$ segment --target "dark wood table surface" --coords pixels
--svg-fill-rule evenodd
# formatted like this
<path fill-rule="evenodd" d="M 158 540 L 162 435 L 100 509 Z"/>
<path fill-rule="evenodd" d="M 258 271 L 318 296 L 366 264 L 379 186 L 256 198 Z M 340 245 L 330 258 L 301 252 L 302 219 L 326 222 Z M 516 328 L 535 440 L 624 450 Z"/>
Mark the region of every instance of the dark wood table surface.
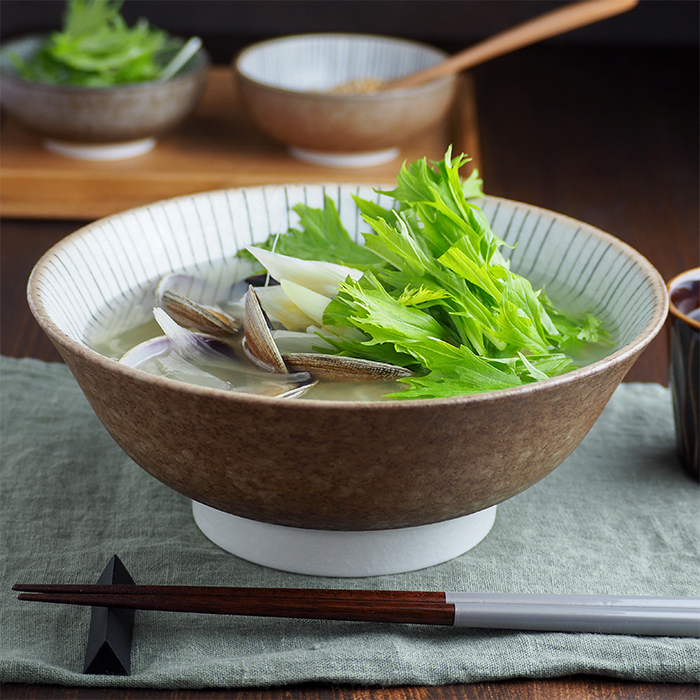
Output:
<path fill-rule="evenodd" d="M 481 134 L 481 160 L 486 192 L 542 206 L 593 224 L 627 242 L 649 259 L 666 280 L 700 263 L 698 96 L 698 48 L 636 47 L 604 47 L 543 45 L 523 50 L 474 69 Z M 525 679 L 436 687 L 369 688 L 307 685 L 276 689 L 180 691 L 89 689 L 9 684 L 0 686 L 0 698 L 13 698 L 152 698 L 225 700 L 353 700 L 384 698 L 388 700 L 449 699 L 456 698 L 543 700 L 566 698 L 700 698 L 700 687 L 691 685 L 629 682 L 605 677 L 580 676 L 549 679 Z M 70 221 L 2 219 L 0 243 L 1 283 L 0 354 L 60 361 L 59 356 L 31 317 L 25 298 L 26 280 L 34 263 L 46 249 L 85 222 Z M 661 332 L 634 366 L 625 380 L 667 384 L 666 336 Z"/>

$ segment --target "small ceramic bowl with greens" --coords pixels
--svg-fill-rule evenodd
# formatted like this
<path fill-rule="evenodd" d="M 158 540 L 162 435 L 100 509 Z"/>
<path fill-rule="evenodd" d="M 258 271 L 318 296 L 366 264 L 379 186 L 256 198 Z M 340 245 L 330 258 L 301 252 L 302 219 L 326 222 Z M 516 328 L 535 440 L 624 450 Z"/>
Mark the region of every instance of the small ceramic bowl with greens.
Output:
<path fill-rule="evenodd" d="M 8 40 L 0 49 L 1 106 L 12 118 L 42 137 L 47 148 L 62 155 L 89 160 L 105 160 L 132 157 L 152 150 L 158 135 L 179 125 L 195 109 L 203 92 L 209 60 L 198 37 L 184 40 L 152 27 L 143 18 L 130 28 L 119 14 L 120 4 L 105 0 L 69 0 L 61 31 L 48 34 L 36 34 Z"/>

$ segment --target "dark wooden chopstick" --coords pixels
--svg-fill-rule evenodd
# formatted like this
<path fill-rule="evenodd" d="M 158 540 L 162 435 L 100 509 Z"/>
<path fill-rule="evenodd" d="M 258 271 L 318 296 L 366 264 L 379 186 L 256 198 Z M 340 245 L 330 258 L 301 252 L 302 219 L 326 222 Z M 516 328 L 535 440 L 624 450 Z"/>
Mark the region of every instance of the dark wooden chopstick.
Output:
<path fill-rule="evenodd" d="M 24 600 L 107 607 L 219 614 L 384 622 L 444 625 L 452 625 L 454 621 L 454 605 L 447 605 L 443 592 L 318 589 L 187 586 L 160 586 L 77 584 L 15 584 L 12 589 L 23 592 L 17 598 Z"/>
<path fill-rule="evenodd" d="M 369 594 L 354 600 L 350 595 L 342 595 L 335 599 L 324 591 L 317 597 L 295 592 L 285 596 L 285 589 L 273 589 L 273 596 L 254 596 L 251 591 L 244 591 L 239 594 L 208 590 L 204 590 L 199 594 L 190 590 L 182 595 L 171 589 L 167 592 L 139 593 L 107 591 L 93 592 L 25 592 L 18 595 L 19 600 L 105 607 L 216 614 L 313 619 L 407 623 L 437 625 L 454 625 L 455 607 L 442 601 L 402 600 L 397 596 L 383 599 Z M 110 589 L 138 588 L 135 586 L 106 586 Z M 99 586 L 88 586 L 83 588 L 106 588 Z"/>
<path fill-rule="evenodd" d="M 654 635 L 659 636 L 700 636 L 700 598 L 527 594 L 321 589 L 173 586 L 32 584 L 15 584 L 19 600 L 105 607 L 235 615 L 377 622 L 405 623 L 488 628 Z"/>
<path fill-rule="evenodd" d="M 13 585 L 12 589 L 16 591 L 36 593 L 99 594 L 116 594 L 162 596 L 235 597 L 241 599 L 293 599 L 313 601 L 321 599 L 364 601 L 374 600 L 413 603 L 446 603 L 445 592 L 372 590 L 272 588 L 207 586 L 156 585 L 100 584 L 18 584 Z"/>

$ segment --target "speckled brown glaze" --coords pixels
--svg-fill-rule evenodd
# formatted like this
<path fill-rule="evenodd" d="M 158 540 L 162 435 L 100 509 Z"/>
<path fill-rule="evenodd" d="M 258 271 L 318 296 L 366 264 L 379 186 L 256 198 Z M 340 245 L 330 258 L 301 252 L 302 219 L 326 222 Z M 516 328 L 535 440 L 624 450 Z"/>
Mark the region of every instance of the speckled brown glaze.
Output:
<path fill-rule="evenodd" d="M 254 189 L 208 193 L 154 205 L 89 225 L 48 250 L 31 275 L 28 298 L 33 315 L 60 351 L 101 421 L 135 462 L 164 483 L 196 501 L 252 520 L 305 528 L 360 531 L 416 526 L 457 518 L 497 504 L 528 488 L 556 468 L 576 447 L 591 428 L 630 366 L 663 326 L 668 307 L 665 284 L 651 264 L 621 241 L 582 223 L 531 206 L 486 197 L 483 210 L 502 212 L 501 225 L 519 215 L 520 264 L 534 269 L 536 253 L 554 282 L 566 276 L 590 285 L 595 307 L 621 337 L 607 356 L 561 376 L 525 386 L 448 399 L 366 402 L 283 399 L 208 389 L 154 376 L 107 358 L 87 346 L 84 329 L 124 283 L 120 273 L 133 272 L 133 284 L 146 289 L 171 269 L 166 251 L 189 251 L 206 231 L 238 250 L 231 220 L 238 216 L 237 229 L 245 229 L 247 204 L 274 215 L 298 200 L 287 200 L 288 189 Z M 137 250 L 154 259 L 150 280 L 129 265 Z M 159 210 L 177 207 L 179 228 L 167 229 Z M 130 232 L 141 218 L 152 223 L 148 237 L 132 238 Z M 309 197 L 332 192 L 330 184 L 304 190 Z M 255 219 L 260 240 L 268 235 L 265 216 Z M 206 213 L 219 210 L 218 229 L 207 222 Z M 535 222 L 551 218 L 555 223 L 537 228 Z M 156 266 L 154 252 L 164 253 Z M 521 222 L 532 220 L 529 230 Z"/>
<path fill-rule="evenodd" d="M 136 140 L 157 135 L 172 128 L 186 118 L 197 105 L 203 92 L 209 59 L 204 51 L 200 51 L 191 62 L 191 68 L 163 83 L 144 83 L 102 88 L 89 88 L 77 86 L 52 85 L 28 81 L 19 77 L 4 57 L 0 76 L 2 80 L 2 107 L 14 118 L 28 128 L 48 138 L 80 143 L 113 143 Z M 14 51 L 23 56 L 30 55 L 44 40 L 43 35 L 34 35 L 5 43 L 3 53 Z"/>
<path fill-rule="evenodd" d="M 409 90 L 361 95 L 348 95 L 295 92 L 261 84 L 236 72 L 244 106 L 252 119 L 261 130 L 283 144 L 322 152 L 359 152 L 386 149 L 405 143 L 415 136 L 428 130 L 444 118 L 452 103 L 456 84 L 454 77 L 437 80 Z"/>
<path fill-rule="evenodd" d="M 627 355 L 589 372 L 584 370 L 528 387 L 448 400 L 339 405 L 328 402 L 284 401 L 251 396 L 231 395 L 163 381 L 62 343 L 55 333 L 50 334 L 98 416 L 120 446 L 142 467 L 171 488 L 210 506 L 251 519 L 295 527 L 346 530 L 372 530 L 421 525 L 462 516 L 506 500 L 545 477 L 572 452 L 591 427 L 638 354 Z"/>

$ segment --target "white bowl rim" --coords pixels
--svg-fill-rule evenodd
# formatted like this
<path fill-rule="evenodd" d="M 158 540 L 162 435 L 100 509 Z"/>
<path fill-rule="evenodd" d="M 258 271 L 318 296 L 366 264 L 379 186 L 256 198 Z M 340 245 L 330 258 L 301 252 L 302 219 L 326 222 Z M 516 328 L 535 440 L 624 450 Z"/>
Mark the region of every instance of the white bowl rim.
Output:
<path fill-rule="evenodd" d="M 0 74 L 3 79 L 13 81 L 19 84 L 30 87 L 37 87 L 47 91 L 60 92 L 74 92 L 80 94 L 92 94 L 116 92 L 141 91 L 160 86 L 166 86 L 189 78 L 193 75 L 207 71 L 211 64 L 211 57 L 202 45 L 188 62 L 196 57 L 199 59 L 198 63 L 183 71 L 184 66 L 173 76 L 166 81 L 160 82 L 153 80 L 130 83 L 122 83 L 110 86 L 101 86 L 93 87 L 81 85 L 65 84 L 58 84 L 27 80 L 15 71 L 4 70 L 0 63 Z M 0 49 L 3 53 L 15 44 L 33 39 L 38 39 L 48 36 L 47 32 L 39 33 L 34 32 L 13 37 L 3 42 Z M 172 34 L 170 38 L 185 39 Z"/>
<path fill-rule="evenodd" d="M 122 364 L 101 354 L 69 336 L 56 325 L 46 312 L 39 297 L 41 271 L 61 249 L 114 219 L 168 202 L 188 201 L 197 196 L 209 196 L 218 192 L 290 187 L 292 183 L 278 185 L 223 189 L 166 199 L 123 211 L 94 221 L 62 239 L 45 252 L 35 265 L 28 280 L 27 291 L 28 303 L 34 317 L 48 336 L 85 361 L 98 364 L 143 384 L 172 389 L 176 388 L 184 392 L 239 404 L 288 406 L 298 410 L 359 410 L 404 411 L 419 408 L 476 404 L 486 401 L 506 401 L 513 397 L 523 397 L 533 392 L 548 391 L 603 372 L 612 366 L 622 364 L 632 355 L 644 350 L 663 327 L 669 310 L 667 286 L 659 272 L 645 257 L 630 245 L 592 225 L 545 208 L 501 197 L 485 195 L 484 199 L 523 206 L 534 212 L 556 217 L 608 242 L 622 252 L 642 269 L 652 284 L 655 306 L 648 322 L 633 340 L 614 352 L 597 361 L 554 377 L 515 387 L 445 398 L 365 401 L 342 401 L 319 399 L 279 398 L 231 392 L 193 385 L 153 375 Z M 353 183 L 329 183 L 313 183 L 319 187 L 356 187 Z"/>
<path fill-rule="evenodd" d="M 373 39 L 425 49 L 429 50 L 444 59 L 449 58 L 449 53 L 437 47 L 416 40 L 377 34 L 342 32 L 324 32 L 288 35 L 262 40 L 244 48 L 232 59 L 232 66 L 237 76 L 259 87 L 278 94 L 340 102 L 344 101 L 363 102 L 396 99 L 408 96 L 419 96 L 424 92 L 432 91 L 437 86 L 457 81 L 457 75 L 439 77 L 413 87 L 395 89 L 371 93 L 357 93 L 349 94 L 326 92 L 316 92 L 279 87 L 256 79 L 248 75 L 241 70 L 240 64 L 245 55 L 262 48 L 278 43 L 284 43 L 290 40 L 333 38 L 344 38 Z"/>

